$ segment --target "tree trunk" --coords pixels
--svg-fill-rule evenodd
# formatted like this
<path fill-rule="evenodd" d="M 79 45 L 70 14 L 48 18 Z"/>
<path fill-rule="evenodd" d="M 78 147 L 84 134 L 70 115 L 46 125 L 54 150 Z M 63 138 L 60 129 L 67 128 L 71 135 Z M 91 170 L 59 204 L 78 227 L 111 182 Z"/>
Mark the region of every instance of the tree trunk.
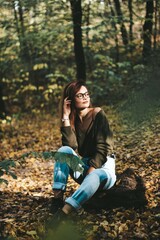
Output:
<path fill-rule="evenodd" d="M 74 41 L 74 46 L 75 58 L 77 70 L 77 80 L 86 80 L 86 70 L 84 53 L 83 49 L 82 38 L 82 31 L 81 27 L 82 21 L 82 15 L 81 0 L 70 0 L 71 7 L 72 13 L 73 23 Z"/>
<path fill-rule="evenodd" d="M 108 0 L 109 5 L 110 7 L 112 19 L 111 23 L 113 27 L 115 30 L 115 37 L 114 37 L 116 48 L 116 62 L 119 62 L 119 45 L 117 33 L 117 27 L 115 21 L 115 13 L 112 7 L 110 0 Z"/>
<path fill-rule="evenodd" d="M 139 208 L 143 207 L 147 204 L 147 200 L 145 194 L 145 186 L 143 180 L 140 176 L 136 174 L 134 170 L 130 168 L 128 168 L 121 174 L 117 177 L 117 180 L 115 186 L 108 190 L 97 192 L 84 206 L 84 208 L 89 209 L 110 209 L 119 207 L 132 208 L 132 207 Z"/>
<path fill-rule="evenodd" d="M 155 9 L 154 13 L 155 11 L 154 25 L 154 51 L 156 51 L 157 45 L 157 39 L 158 25 L 158 10 L 160 6 L 157 5 L 159 5 L 158 0 L 155 0 Z"/>
<path fill-rule="evenodd" d="M 3 99 L 2 86 L 2 84 L 0 84 L 0 118 L 4 118 L 4 117 L 6 113 L 5 105 Z"/>
<path fill-rule="evenodd" d="M 127 31 L 123 22 L 123 15 L 121 10 L 121 6 L 119 0 L 114 0 L 115 7 L 117 14 L 118 18 L 118 22 L 120 25 L 122 36 L 123 43 L 125 46 L 128 45 L 128 36 Z"/>
<path fill-rule="evenodd" d="M 23 63 L 26 67 L 26 71 L 30 72 L 29 73 L 29 79 L 32 83 L 33 78 L 34 80 L 33 66 L 32 59 L 29 48 L 28 44 L 26 40 L 25 31 L 24 21 L 23 10 L 22 1 L 20 0 L 16 1 L 13 1 L 14 16 L 15 20 L 16 27 L 17 33 L 19 39 L 20 47 L 20 56 Z"/>
<path fill-rule="evenodd" d="M 23 11 L 21 1 L 19 0 L 18 3 L 18 14 L 17 18 L 18 22 L 17 23 L 19 27 L 19 37 L 21 49 L 21 57 L 24 62 L 26 62 L 28 59 L 28 52 L 27 45 L 25 39 L 25 31 L 24 22 Z M 16 10 L 15 11 L 16 13 Z"/>
<path fill-rule="evenodd" d="M 89 1 L 87 5 L 86 21 L 86 27 L 87 25 L 86 32 L 86 40 L 87 44 L 86 44 L 88 48 L 89 46 L 89 31 L 90 17 L 90 11 L 91 1 Z"/>
<path fill-rule="evenodd" d="M 128 4 L 129 14 L 130 21 L 129 30 L 129 38 L 131 44 L 133 40 L 133 15 L 132 4 L 132 0 L 128 0 Z"/>
<path fill-rule="evenodd" d="M 153 15 L 154 7 L 153 0 L 150 0 L 146 1 L 146 12 L 145 21 L 143 27 L 143 59 L 145 63 L 149 57 L 150 57 L 152 44 L 151 40 L 152 34 L 153 19 Z"/>

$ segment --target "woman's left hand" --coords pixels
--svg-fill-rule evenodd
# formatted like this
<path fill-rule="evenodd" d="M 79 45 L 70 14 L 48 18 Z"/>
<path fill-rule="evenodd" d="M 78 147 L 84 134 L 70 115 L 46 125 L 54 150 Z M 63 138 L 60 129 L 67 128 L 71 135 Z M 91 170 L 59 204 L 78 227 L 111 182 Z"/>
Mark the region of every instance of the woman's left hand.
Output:
<path fill-rule="evenodd" d="M 68 119 L 71 112 L 71 100 L 68 99 L 68 97 L 64 99 L 63 108 L 63 115 L 64 119 L 66 116 Z"/>

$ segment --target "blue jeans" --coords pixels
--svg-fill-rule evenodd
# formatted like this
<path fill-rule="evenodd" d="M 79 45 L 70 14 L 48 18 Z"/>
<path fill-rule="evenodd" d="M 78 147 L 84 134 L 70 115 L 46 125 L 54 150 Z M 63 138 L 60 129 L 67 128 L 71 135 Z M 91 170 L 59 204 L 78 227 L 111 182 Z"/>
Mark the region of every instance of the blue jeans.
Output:
<path fill-rule="evenodd" d="M 68 165 L 66 163 L 62 163 L 56 162 L 54 168 L 54 174 L 53 189 L 60 189 L 64 191 L 66 190 L 66 187 L 69 175 L 78 183 L 80 184 L 79 188 L 74 192 L 72 196 L 66 199 L 65 202 L 69 204 L 75 208 L 77 210 L 81 208 L 84 203 L 88 200 L 95 194 L 97 190 L 106 189 L 107 189 L 114 185 L 116 178 L 114 174 L 112 175 L 108 169 L 108 165 L 107 167 L 107 171 L 102 168 L 100 168 L 96 169 L 89 174 L 87 176 L 87 171 L 90 167 L 87 163 L 89 158 L 82 158 L 82 160 L 84 164 L 83 168 L 84 168 L 83 174 L 81 174 L 77 179 L 72 169 L 70 169 Z M 73 149 L 67 146 L 63 146 L 57 151 L 61 152 L 77 155 Z"/>

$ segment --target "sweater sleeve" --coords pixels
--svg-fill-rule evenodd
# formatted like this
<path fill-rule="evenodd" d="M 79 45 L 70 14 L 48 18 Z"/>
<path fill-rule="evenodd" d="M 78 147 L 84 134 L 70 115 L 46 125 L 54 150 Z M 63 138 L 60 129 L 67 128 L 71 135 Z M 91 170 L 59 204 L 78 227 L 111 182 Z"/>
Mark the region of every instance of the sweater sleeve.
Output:
<path fill-rule="evenodd" d="M 68 127 L 61 127 L 62 141 L 62 145 L 64 146 L 68 146 L 74 149 L 75 151 L 77 148 L 77 141 L 75 132 L 72 130 L 71 126 L 66 126 Z"/>
<path fill-rule="evenodd" d="M 103 110 L 102 110 L 96 115 L 95 120 L 95 142 L 95 153 L 91 160 L 90 158 L 89 164 L 95 168 L 99 168 L 106 162 L 106 158 L 108 153 L 112 147 L 112 133 L 110 129 L 108 121 L 105 114 Z"/>

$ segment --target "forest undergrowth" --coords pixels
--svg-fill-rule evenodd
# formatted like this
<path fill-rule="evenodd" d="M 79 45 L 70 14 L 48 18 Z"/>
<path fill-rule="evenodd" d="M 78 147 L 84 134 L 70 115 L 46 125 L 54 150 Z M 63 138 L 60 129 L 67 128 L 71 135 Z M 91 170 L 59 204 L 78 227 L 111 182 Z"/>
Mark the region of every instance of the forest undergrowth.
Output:
<path fill-rule="evenodd" d="M 53 169 L 54 163 L 52 159 L 46 160 L 32 156 L 21 158 L 22 155 L 28 152 L 37 152 L 57 150 L 61 143 L 59 128 L 59 123 L 58 118 L 50 114 L 40 114 L 30 115 L 21 115 L 19 118 L 13 117 L 10 122 L 3 120 L 1 125 L 0 156 L 1 159 L 15 159 L 16 166 L 13 170 L 17 177 L 16 180 L 6 175 L 2 177 L 8 181 L 8 185 L 4 184 L 0 184 L 0 199 L 1 203 L 0 214 L 0 239 L 4 239 L 3 237 L 7 236 L 11 239 L 24 240 L 41 239 L 44 232 L 44 222 L 50 217 L 50 206 L 52 197 L 52 191 Z M 107 210 L 107 209 L 87 211 L 83 209 L 72 215 L 74 221 L 66 225 L 60 225 L 56 232 L 51 236 L 45 239 L 53 239 L 57 240 L 66 239 L 81 239 L 92 240 L 115 239 L 132 240 L 136 239 L 151 240 L 158 240 L 160 236 L 159 227 L 159 221 L 160 217 L 158 209 L 159 192 L 158 191 L 159 164 L 160 154 L 159 148 L 160 144 L 160 119 L 157 113 L 150 120 L 144 121 L 137 125 L 130 125 L 128 121 L 124 121 L 114 108 L 104 106 L 112 129 L 114 133 L 116 157 L 116 170 L 119 174 L 129 167 L 133 168 L 144 180 L 146 188 L 146 195 L 148 203 L 144 208 L 138 209 L 130 208 L 126 209 L 123 207 Z M 78 186 L 71 178 L 69 181 L 66 197 L 70 195 Z"/>

